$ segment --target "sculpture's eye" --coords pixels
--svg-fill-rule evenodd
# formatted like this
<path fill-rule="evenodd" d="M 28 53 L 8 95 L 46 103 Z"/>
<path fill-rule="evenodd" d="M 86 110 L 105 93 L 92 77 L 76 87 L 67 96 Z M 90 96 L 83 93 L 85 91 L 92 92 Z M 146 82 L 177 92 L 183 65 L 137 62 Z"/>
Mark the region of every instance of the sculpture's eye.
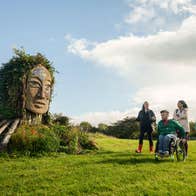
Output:
<path fill-rule="evenodd" d="M 50 91 L 51 87 L 51 85 L 49 84 L 45 86 L 45 89 L 48 93 Z"/>
<path fill-rule="evenodd" d="M 34 81 L 30 81 L 29 83 L 30 87 L 35 88 L 40 88 L 41 87 L 39 83 L 39 82 Z"/>

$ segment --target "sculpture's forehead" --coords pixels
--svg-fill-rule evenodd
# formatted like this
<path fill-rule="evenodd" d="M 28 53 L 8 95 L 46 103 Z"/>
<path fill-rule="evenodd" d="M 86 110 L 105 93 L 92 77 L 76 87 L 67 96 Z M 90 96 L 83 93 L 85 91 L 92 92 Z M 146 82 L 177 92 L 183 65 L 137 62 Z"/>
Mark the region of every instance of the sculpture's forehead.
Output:
<path fill-rule="evenodd" d="M 39 65 L 37 66 L 31 70 L 31 76 L 35 76 L 41 79 L 42 81 L 47 80 L 51 81 L 51 75 L 49 71 L 43 66 L 41 65 Z"/>

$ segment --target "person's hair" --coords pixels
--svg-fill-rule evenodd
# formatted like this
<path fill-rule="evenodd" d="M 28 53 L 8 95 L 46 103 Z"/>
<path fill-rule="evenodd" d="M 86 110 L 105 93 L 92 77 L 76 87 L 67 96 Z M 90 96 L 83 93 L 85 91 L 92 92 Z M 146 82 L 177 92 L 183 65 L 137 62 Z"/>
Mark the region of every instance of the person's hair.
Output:
<path fill-rule="evenodd" d="M 14 49 L 15 54 L 7 63 L 3 64 L 0 68 L 0 119 L 13 118 L 19 118 L 23 117 L 26 110 L 25 109 L 25 101 L 26 99 L 25 94 L 26 82 L 28 75 L 33 68 L 39 64 L 40 64 L 46 68 L 50 73 L 52 78 L 52 89 L 53 91 L 54 78 L 54 74 L 55 70 L 52 65 L 52 64 L 46 57 L 39 53 L 35 55 L 26 54 L 25 50 L 20 50 Z"/>
<path fill-rule="evenodd" d="M 144 113 L 145 110 L 145 106 L 144 108 L 145 103 L 148 103 L 149 105 L 148 101 L 145 101 L 142 106 L 142 110 Z"/>
<path fill-rule="evenodd" d="M 178 103 L 180 103 L 184 106 L 182 107 L 186 109 L 188 108 L 188 106 L 184 100 L 179 100 Z"/>

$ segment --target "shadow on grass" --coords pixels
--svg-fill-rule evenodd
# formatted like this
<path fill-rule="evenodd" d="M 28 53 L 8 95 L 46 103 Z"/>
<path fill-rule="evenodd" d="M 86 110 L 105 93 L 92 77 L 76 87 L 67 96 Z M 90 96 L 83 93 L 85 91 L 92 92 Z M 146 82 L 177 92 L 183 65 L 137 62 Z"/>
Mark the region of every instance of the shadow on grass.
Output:
<path fill-rule="evenodd" d="M 113 152 L 110 151 L 106 152 L 101 152 L 97 154 L 102 155 L 106 155 L 105 159 L 97 162 L 97 163 L 104 164 L 114 164 L 127 165 L 131 165 L 147 163 L 152 163 L 156 164 L 165 163 L 171 162 L 171 160 L 167 158 L 159 161 L 155 160 L 154 155 L 144 154 L 132 154 L 129 152 Z"/>

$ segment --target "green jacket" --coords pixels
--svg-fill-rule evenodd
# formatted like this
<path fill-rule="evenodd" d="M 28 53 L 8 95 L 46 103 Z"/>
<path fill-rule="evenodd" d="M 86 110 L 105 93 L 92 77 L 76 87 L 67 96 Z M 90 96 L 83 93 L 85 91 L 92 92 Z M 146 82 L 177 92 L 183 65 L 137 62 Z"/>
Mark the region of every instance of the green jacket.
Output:
<path fill-rule="evenodd" d="M 159 120 L 158 127 L 158 135 L 176 134 L 177 131 L 179 131 L 181 137 L 185 138 L 186 135 L 184 129 L 177 121 L 173 120 L 168 120 L 168 123 L 165 125 L 162 120 L 160 122 Z"/>

